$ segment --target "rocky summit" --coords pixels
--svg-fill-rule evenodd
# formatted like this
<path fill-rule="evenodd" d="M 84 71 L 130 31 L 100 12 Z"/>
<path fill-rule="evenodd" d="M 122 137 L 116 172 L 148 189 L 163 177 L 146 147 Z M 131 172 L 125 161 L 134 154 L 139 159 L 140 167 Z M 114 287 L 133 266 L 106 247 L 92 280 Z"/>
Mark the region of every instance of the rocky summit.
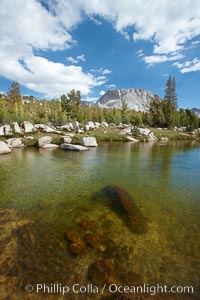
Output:
<path fill-rule="evenodd" d="M 194 113 L 200 118 L 200 109 L 196 108 L 192 108 L 191 111 Z"/>
<path fill-rule="evenodd" d="M 110 90 L 105 93 L 96 103 L 96 107 L 97 106 L 105 108 L 116 108 L 121 109 L 124 101 L 127 105 L 127 108 L 131 110 L 139 111 L 143 111 L 145 112 L 149 110 L 149 105 L 152 100 L 153 100 L 154 96 L 152 92 L 138 88 L 133 88 L 129 89 L 115 90 Z"/>

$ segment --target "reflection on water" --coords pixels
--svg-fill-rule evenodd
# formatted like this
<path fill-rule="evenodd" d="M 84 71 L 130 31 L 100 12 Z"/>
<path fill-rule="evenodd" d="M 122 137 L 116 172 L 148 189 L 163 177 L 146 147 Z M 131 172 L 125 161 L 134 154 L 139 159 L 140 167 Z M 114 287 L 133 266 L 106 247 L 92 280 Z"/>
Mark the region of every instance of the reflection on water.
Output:
<path fill-rule="evenodd" d="M 59 264 L 54 277 L 59 275 L 62 279 L 64 273 L 69 283 L 74 281 L 77 276 L 78 268 L 82 270 L 79 281 L 88 282 L 88 270 L 99 268 L 94 263 L 95 259 L 106 256 L 98 251 L 107 247 L 107 243 L 113 243 L 118 252 L 111 252 L 115 260 L 120 257 L 120 265 L 114 264 L 119 276 L 118 280 L 124 276 L 124 280 L 128 280 L 124 273 L 126 269 L 139 275 L 140 282 L 191 285 L 195 286 L 195 291 L 198 296 L 200 272 L 200 209 L 199 192 L 200 148 L 198 143 L 192 142 L 163 143 L 102 143 L 99 147 L 83 153 L 69 152 L 58 149 L 39 150 L 34 148 L 13 150 L 11 155 L 0 155 L 0 209 L 13 209 L 20 213 L 22 218 L 31 219 L 35 225 L 34 229 L 26 229 L 22 236 L 27 235 L 29 230 L 34 231 L 39 244 L 40 234 L 44 235 L 42 248 L 47 242 L 47 249 L 52 258 L 51 264 Z M 107 185 L 117 185 L 125 189 L 131 196 L 148 222 L 149 228 L 147 234 L 135 235 L 127 228 L 117 214 L 107 205 L 93 196 Z M 80 237 L 76 237 L 76 242 L 81 247 L 86 247 L 85 255 L 75 258 L 67 255 L 67 250 L 62 250 L 63 242 L 66 248 L 67 246 L 62 234 L 69 228 L 73 228 L 74 232 L 81 231 L 83 243 L 80 242 Z M 90 233 L 89 248 L 84 246 L 88 237 L 83 229 L 78 225 L 83 220 L 91 220 L 95 224 Z M 68 270 L 57 260 L 58 254 L 68 265 Z M 93 241 L 94 233 L 99 235 L 99 242 Z M 34 262 L 42 266 L 42 257 Z M 99 250 L 92 248 L 91 243 L 95 244 Z M 48 246 L 52 243 L 52 253 Z M 23 270 L 27 277 L 31 275 Z M 26 249 L 24 241 L 22 249 Z M 36 270 L 33 276 L 37 276 Z M 108 242 L 111 238 L 113 242 Z"/>

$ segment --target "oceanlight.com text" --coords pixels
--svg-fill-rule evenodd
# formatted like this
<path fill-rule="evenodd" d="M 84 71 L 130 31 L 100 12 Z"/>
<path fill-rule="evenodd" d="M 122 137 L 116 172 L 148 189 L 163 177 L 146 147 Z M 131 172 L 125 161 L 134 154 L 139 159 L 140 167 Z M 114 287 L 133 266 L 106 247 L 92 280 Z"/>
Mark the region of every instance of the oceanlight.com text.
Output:
<path fill-rule="evenodd" d="M 193 286 L 170 286 L 158 284 L 155 285 L 145 284 L 138 286 L 118 285 L 114 283 L 112 284 L 105 284 L 101 287 L 96 285 L 90 284 L 83 285 L 76 283 L 71 286 L 57 283 L 48 284 L 42 283 L 35 284 L 37 285 L 27 284 L 25 287 L 25 291 L 29 293 L 54 294 L 60 294 L 65 295 L 69 293 L 80 294 L 96 294 L 101 293 L 101 294 L 105 293 L 116 294 L 147 294 L 151 295 L 162 294 L 193 294 L 194 290 Z"/>

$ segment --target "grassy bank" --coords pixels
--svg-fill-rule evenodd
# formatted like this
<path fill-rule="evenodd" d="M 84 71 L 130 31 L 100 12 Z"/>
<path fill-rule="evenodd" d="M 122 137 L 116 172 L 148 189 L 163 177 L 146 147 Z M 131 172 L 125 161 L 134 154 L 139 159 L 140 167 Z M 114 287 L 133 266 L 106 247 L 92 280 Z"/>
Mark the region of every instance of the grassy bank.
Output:
<path fill-rule="evenodd" d="M 159 130 L 155 128 L 151 128 L 151 129 L 154 134 L 158 139 L 159 141 L 162 137 L 166 137 L 170 140 L 193 140 L 197 138 L 197 137 L 188 132 L 179 132 L 171 130 Z"/>
<path fill-rule="evenodd" d="M 128 142 L 127 134 L 122 134 L 122 129 L 110 126 L 107 128 L 97 128 L 94 130 L 85 133 L 79 134 L 72 132 L 74 135 L 72 138 L 72 144 L 80 144 L 81 139 L 86 136 L 95 137 L 97 142 L 104 141 Z M 52 136 L 52 144 L 61 144 L 62 140 L 61 136 L 69 134 L 68 132 L 64 131 L 60 134 L 56 133 L 46 133 L 39 131 L 34 133 L 24 134 L 15 134 L 15 137 L 19 137 L 23 139 L 22 140 L 25 146 L 35 146 L 39 137 L 46 136 Z M 167 137 L 168 139 L 173 141 L 180 140 L 194 140 L 199 139 L 199 137 L 190 133 L 177 132 L 170 130 L 159 130 L 155 128 L 150 128 L 159 141 L 163 137 Z M 148 141 L 148 137 L 139 135 L 133 137 L 141 141 Z M 4 141 L 9 138 L 11 138 L 14 136 L 0 136 L 0 141 Z M 26 138 L 31 136 L 33 138 Z"/>

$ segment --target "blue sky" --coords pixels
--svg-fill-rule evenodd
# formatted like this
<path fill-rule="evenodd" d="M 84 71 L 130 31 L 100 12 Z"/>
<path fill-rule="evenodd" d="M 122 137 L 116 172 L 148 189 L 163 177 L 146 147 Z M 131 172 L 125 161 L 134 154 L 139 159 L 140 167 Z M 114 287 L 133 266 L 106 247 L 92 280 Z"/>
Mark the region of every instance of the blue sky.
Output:
<path fill-rule="evenodd" d="M 18 81 L 21 87 L 22 94 L 33 95 L 43 98 L 58 98 L 61 94 L 69 92 L 72 88 L 81 90 L 83 100 L 95 101 L 109 89 L 117 89 L 138 87 L 149 90 L 163 98 L 166 81 L 169 75 L 176 76 L 177 91 L 179 106 L 185 108 L 200 107 L 200 8 L 198 0 L 193 0 L 192 5 L 186 0 L 169 2 L 168 0 L 155 1 L 151 0 L 126 0 L 122 1 L 116 0 L 75 0 L 46 0 L 40 1 L 32 0 L 0 1 L 0 92 L 7 92 L 12 81 Z"/>

